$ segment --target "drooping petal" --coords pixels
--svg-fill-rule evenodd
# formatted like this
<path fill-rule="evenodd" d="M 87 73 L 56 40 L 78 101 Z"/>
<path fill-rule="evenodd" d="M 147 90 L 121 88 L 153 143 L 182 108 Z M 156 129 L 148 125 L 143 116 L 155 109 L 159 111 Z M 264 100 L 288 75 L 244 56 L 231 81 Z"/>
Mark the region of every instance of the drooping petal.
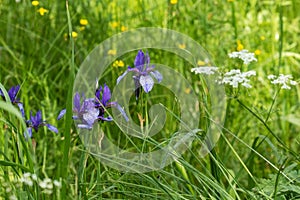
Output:
<path fill-rule="evenodd" d="M 154 85 L 154 82 L 151 76 L 149 75 L 145 75 L 147 76 L 141 76 L 139 81 L 145 92 L 147 93 L 151 91 Z"/>
<path fill-rule="evenodd" d="M 83 119 L 85 123 L 91 126 L 92 126 L 97 119 L 99 114 L 99 110 L 95 108 L 93 108 L 87 111 L 87 112 L 83 114 Z"/>
<path fill-rule="evenodd" d="M 79 128 L 88 129 L 92 129 L 92 126 L 91 125 L 83 124 L 78 124 L 77 127 Z"/>
<path fill-rule="evenodd" d="M 126 114 L 126 113 L 122 107 L 118 104 L 116 104 L 117 109 L 118 109 L 128 123 L 129 120 L 127 115 Z"/>
<path fill-rule="evenodd" d="M 73 103 L 76 110 L 78 113 L 80 110 L 80 96 L 78 92 L 77 91 L 74 97 Z"/>
<path fill-rule="evenodd" d="M 140 70 L 140 71 L 142 70 L 145 63 L 145 56 L 142 50 L 139 50 L 134 62 L 134 66 Z"/>
<path fill-rule="evenodd" d="M 27 140 L 29 136 L 30 139 L 32 136 L 32 129 L 33 128 L 29 127 L 27 129 L 27 133 L 25 130 L 24 134 L 24 136 Z"/>
<path fill-rule="evenodd" d="M 122 75 L 117 78 L 117 83 L 118 85 L 120 81 L 125 77 L 128 72 L 127 69 Z"/>
<path fill-rule="evenodd" d="M 101 101 L 104 107 L 105 107 L 106 103 L 111 99 L 111 93 L 109 88 L 105 83 L 104 85 L 102 97 L 102 101 Z"/>
<path fill-rule="evenodd" d="M 122 107 L 116 102 L 110 102 L 108 106 L 110 107 L 114 107 L 118 109 L 128 123 L 129 119 L 126 113 Z"/>
<path fill-rule="evenodd" d="M 57 120 L 60 120 L 66 113 L 66 109 L 62 109 L 64 110 L 61 110 L 57 118 Z"/>
<path fill-rule="evenodd" d="M 158 81 L 159 84 L 162 80 L 163 78 L 164 77 L 160 74 L 161 73 L 156 70 L 149 73 Z"/>
<path fill-rule="evenodd" d="M 45 125 L 49 130 L 54 132 L 57 133 L 58 133 L 58 129 L 54 126 L 50 124 L 48 124 L 46 123 Z"/>
<path fill-rule="evenodd" d="M 18 106 L 21 112 L 23 119 L 25 116 L 24 108 L 22 103 L 17 103 Z"/>
<path fill-rule="evenodd" d="M 98 118 L 103 121 L 113 121 L 113 118 L 110 116 L 106 117 L 100 116 Z"/>

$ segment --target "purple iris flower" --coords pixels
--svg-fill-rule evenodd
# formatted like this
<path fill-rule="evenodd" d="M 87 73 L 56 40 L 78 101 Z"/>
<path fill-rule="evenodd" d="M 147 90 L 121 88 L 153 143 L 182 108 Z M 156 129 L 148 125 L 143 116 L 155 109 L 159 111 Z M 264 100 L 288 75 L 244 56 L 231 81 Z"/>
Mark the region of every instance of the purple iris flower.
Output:
<path fill-rule="evenodd" d="M 141 91 L 141 87 L 147 93 L 151 91 L 154 85 L 154 83 L 153 76 L 159 83 L 162 81 L 163 77 L 157 70 L 154 70 L 154 65 L 150 66 L 150 58 L 147 51 L 146 55 L 142 50 L 139 50 L 134 62 L 135 67 L 131 68 L 129 65 L 128 68 L 117 80 L 117 84 L 123 79 L 128 72 L 132 72 L 134 73 L 133 80 L 134 78 L 135 87 L 135 91 L 136 99 L 138 99 Z"/>
<path fill-rule="evenodd" d="M 32 129 L 33 129 L 37 132 L 39 127 L 44 126 L 45 126 L 51 131 L 58 133 L 58 129 L 52 125 L 47 123 L 45 123 L 47 122 L 42 120 L 42 115 L 41 111 L 38 111 L 35 116 L 33 115 L 32 114 L 32 110 L 30 113 L 30 119 L 26 121 L 27 129 L 30 139 L 32 136 Z M 27 135 L 24 136 L 27 137 Z"/>
<path fill-rule="evenodd" d="M 25 116 L 24 113 L 24 109 L 23 105 L 20 101 L 20 99 L 16 98 L 17 95 L 20 89 L 20 87 L 21 86 L 17 85 L 12 87 L 8 90 L 8 93 L 11 103 L 14 104 L 18 105 L 19 108 L 23 117 Z M 0 97 L 1 95 L 4 100 L 5 100 L 5 98 L 4 94 L 0 88 Z"/>
<path fill-rule="evenodd" d="M 102 89 L 101 85 L 97 90 L 96 90 L 94 98 L 85 99 L 84 95 L 82 105 L 80 102 L 80 97 L 79 93 L 76 93 L 74 97 L 73 104 L 74 104 L 73 111 L 74 114 L 73 117 L 74 120 L 80 120 L 80 123 L 78 124 L 78 128 L 92 129 L 93 126 L 95 122 L 100 121 L 112 121 L 113 119 L 111 116 L 105 117 L 105 113 L 106 109 L 112 107 L 116 107 L 121 113 L 124 117 L 126 121 L 128 121 L 128 117 L 123 109 L 118 103 L 114 102 L 109 102 L 111 98 L 111 93 L 109 88 L 105 83 Z M 58 120 L 62 118 L 65 114 L 66 113 L 66 109 L 65 109 L 60 112 L 58 116 Z"/>

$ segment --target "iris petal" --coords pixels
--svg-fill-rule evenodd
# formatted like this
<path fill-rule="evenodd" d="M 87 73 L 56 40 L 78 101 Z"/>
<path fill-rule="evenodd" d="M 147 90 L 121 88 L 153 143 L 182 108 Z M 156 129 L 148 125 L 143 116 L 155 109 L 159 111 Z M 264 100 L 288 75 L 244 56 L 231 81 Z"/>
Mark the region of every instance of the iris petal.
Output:
<path fill-rule="evenodd" d="M 66 113 L 66 109 L 62 109 L 64 110 L 61 110 L 57 118 L 57 120 L 60 120 Z"/>
<path fill-rule="evenodd" d="M 147 76 L 141 76 L 139 81 L 145 92 L 147 93 L 151 91 L 154 85 L 154 82 L 151 76 L 149 75 L 145 75 Z"/>
<path fill-rule="evenodd" d="M 45 124 L 45 125 L 50 131 L 54 131 L 52 132 L 58 133 L 58 129 L 54 126 L 50 124 Z"/>
<path fill-rule="evenodd" d="M 122 75 L 117 78 L 117 83 L 118 85 L 120 81 L 125 77 L 128 72 L 129 71 L 125 71 Z"/>
<path fill-rule="evenodd" d="M 159 83 L 162 81 L 163 77 L 160 73 L 161 72 L 159 72 L 157 70 L 150 72 L 152 76 L 153 74 L 153 76 L 158 82 Z"/>

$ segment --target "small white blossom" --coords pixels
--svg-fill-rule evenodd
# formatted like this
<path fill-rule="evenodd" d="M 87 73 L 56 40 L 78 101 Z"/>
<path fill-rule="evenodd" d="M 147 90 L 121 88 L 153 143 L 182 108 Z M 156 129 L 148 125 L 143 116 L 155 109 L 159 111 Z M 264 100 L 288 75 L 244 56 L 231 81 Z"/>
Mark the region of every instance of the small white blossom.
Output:
<path fill-rule="evenodd" d="M 202 66 L 200 67 L 193 68 L 192 67 L 191 72 L 193 72 L 197 74 L 202 74 L 211 75 L 215 73 L 217 70 L 218 72 L 218 67 L 210 66 Z"/>
<path fill-rule="evenodd" d="M 39 186 L 44 189 L 52 189 L 53 187 L 52 180 L 48 178 L 45 178 L 44 180 L 39 183 Z"/>
<path fill-rule="evenodd" d="M 33 186 L 33 182 L 31 178 L 31 174 L 29 173 L 24 173 L 22 177 L 20 178 L 20 182 L 25 184 L 29 186 Z"/>
<path fill-rule="evenodd" d="M 257 59 L 253 56 L 256 54 L 252 53 L 251 53 L 247 50 L 246 49 L 236 52 L 229 53 L 228 56 L 231 58 L 238 58 L 244 61 L 242 62 L 247 65 L 248 64 L 252 62 L 253 61 L 257 61 Z"/>
<path fill-rule="evenodd" d="M 31 174 L 31 176 L 32 180 L 37 181 L 37 175 L 35 174 Z"/>
<path fill-rule="evenodd" d="M 9 200 L 18 200 L 16 196 L 15 195 L 11 195 L 9 198 Z"/>
<path fill-rule="evenodd" d="M 287 89 L 289 90 L 291 89 L 290 85 L 295 85 L 299 84 L 295 81 L 291 79 L 293 79 L 292 75 L 288 75 L 280 74 L 279 75 L 278 77 L 274 75 L 268 75 L 268 79 L 270 79 L 272 84 L 277 85 L 275 84 L 281 85 L 282 90 L 283 89 Z"/>
<path fill-rule="evenodd" d="M 251 88 L 252 86 L 248 83 L 251 81 L 247 78 L 256 75 L 256 72 L 252 70 L 251 71 L 243 72 L 242 72 L 238 69 L 234 69 L 230 71 L 226 73 L 225 73 L 223 77 L 220 77 L 219 85 L 220 84 L 226 84 L 230 85 L 234 88 L 237 88 L 239 85 L 240 84 L 245 87 L 247 88 Z"/>
<path fill-rule="evenodd" d="M 57 188 L 61 188 L 61 186 L 62 186 L 60 181 L 56 180 L 54 180 L 53 183 Z"/>

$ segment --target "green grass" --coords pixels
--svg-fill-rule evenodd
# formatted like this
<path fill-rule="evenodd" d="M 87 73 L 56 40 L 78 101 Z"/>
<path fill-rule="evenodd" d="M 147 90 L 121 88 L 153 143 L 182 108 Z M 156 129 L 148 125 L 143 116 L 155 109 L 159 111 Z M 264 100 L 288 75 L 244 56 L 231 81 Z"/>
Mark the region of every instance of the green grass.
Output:
<path fill-rule="evenodd" d="M 18 3 L 11 0 L 0 0 L 0 89 L 4 91 L 20 83 L 21 89 L 18 96 L 24 104 L 26 119 L 30 114 L 42 109 L 44 120 L 60 129 L 58 135 L 42 127 L 29 141 L 24 138 L 26 126 L 18 109 L 9 102 L 0 101 L 0 186 L 0 199 L 8 199 L 13 194 L 20 199 L 267 199 L 296 199 L 300 197 L 299 145 L 300 117 L 299 107 L 300 93 L 299 85 L 293 86 L 291 90 L 280 90 L 267 79 L 268 74 L 291 74 L 298 83 L 300 75 L 299 14 L 300 4 L 297 0 L 267 1 L 212 1 L 180 0 L 174 5 L 167 0 L 91 1 L 69 1 L 67 10 L 65 1 L 54 0 L 40 1 L 38 6 L 34 7 L 29 0 L 22 0 Z M 203 108 L 199 114 L 201 118 L 199 128 L 205 132 L 199 132 L 191 145 L 178 160 L 159 170 L 139 174 L 119 171 L 106 165 L 87 151 L 71 118 L 72 95 L 74 76 L 89 53 L 100 43 L 118 33 L 142 27 L 159 27 L 171 29 L 187 35 L 203 46 L 210 54 L 213 64 L 225 71 L 239 67 L 242 71 L 255 70 L 258 74 L 250 80 L 253 88 L 234 90 L 226 86 L 226 118 L 223 126 L 218 127 L 220 131 L 220 139 L 212 151 L 202 159 L 200 149 L 204 134 L 211 121 L 207 120 L 210 113 L 210 97 L 206 92 L 204 80 L 189 70 L 194 66 L 172 53 L 157 49 L 148 49 L 152 62 L 163 64 L 171 67 L 188 79 Z M 166 87 L 156 86 L 148 95 L 143 96 L 144 104 L 136 104 L 134 95 L 131 99 L 128 110 L 133 120 L 140 126 L 140 119 L 137 113 L 147 116 L 148 112 L 142 105 L 150 106 L 161 102 L 167 109 L 165 127 L 151 140 L 145 140 L 124 134 L 117 126 L 115 122 L 101 123 L 101 127 L 114 143 L 137 152 L 150 152 L 171 139 L 180 125 L 180 103 Z M 122 74 L 128 65 L 132 66 L 136 51 L 132 51 L 117 59 L 124 61 L 126 67 L 110 67 L 105 73 L 105 77 L 99 81 L 101 85 L 105 82 L 113 89 L 117 77 Z M 236 60 L 228 58 L 228 53 L 237 50 L 238 41 L 251 52 L 259 50 L 258 61 L 245 66 Z M 52 194 L 48 194 L 39 184 L 46 178 L 61 181 L 62 187 L 54 187 Z M 30 186 L 20 182 L 26 171 L 37 175 L 39 179 Z M 62 108 L 67 108 L 67 113 L 63 120 L 55 120 Z M 50 11 L 41 16 L 37 11 L 41 6 Z M 80 19 L 87 19 L 89 23 L 85 26 L 80 25 Z M 76 38 L 69 37 L 72 31 L 79 33 Z M 178 45 L 186 46 L 178 41 Z"/>

